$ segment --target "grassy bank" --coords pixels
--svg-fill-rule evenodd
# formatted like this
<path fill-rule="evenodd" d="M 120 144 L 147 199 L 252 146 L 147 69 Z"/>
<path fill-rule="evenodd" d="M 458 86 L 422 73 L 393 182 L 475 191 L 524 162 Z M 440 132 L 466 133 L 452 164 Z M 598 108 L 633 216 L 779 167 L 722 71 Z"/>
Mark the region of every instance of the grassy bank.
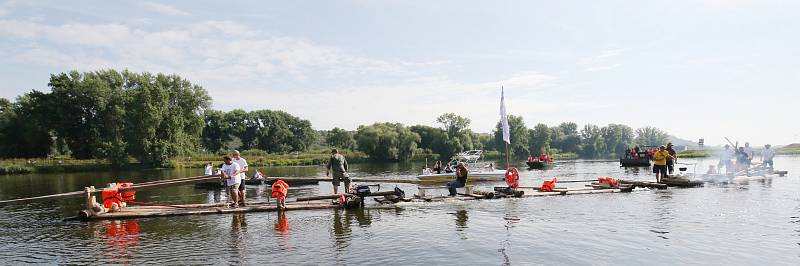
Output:
<path fill-rule="evenodd" d="M 711 156 L 714 152 L 707 150 L 685 150 L 687 151 L 682 151 L 677 153 L 678 158 L 702 158 Z"/>
<path fill-rule="evenodd" d="M 112 165 L 103 160 L 52 159 L 38 158 L 36 159 L 10 159 L 0 160 L 0 175 L 17 174 L 42 173 L 83 172 L 112 170 Z M 247 159 L 249 166 L 254 167 L 301 166 L 322 165 L 326 163 L 330 155 L 329 150 L 319 150 L 302 153 L 280 154 L 269 154 L 264 151 L 243 151 L 242 156 Z M 216 165 L 222 163 L 223 154 L 204 153 L 178 157 L 170 160 L 166 168 L 176 169 L 181 168 L 203 168 L 208 161 Z M 369 157 L 362 152 L 354 151 L 342 151 L 349 163 L 363 163 L 369 161 Z M 413 157 L 412 161 L 436 160 L 439 155 L 431 154 L 417 154 Z M 131 170 L 152 168 L 133 161 L 121 170 Z"/>

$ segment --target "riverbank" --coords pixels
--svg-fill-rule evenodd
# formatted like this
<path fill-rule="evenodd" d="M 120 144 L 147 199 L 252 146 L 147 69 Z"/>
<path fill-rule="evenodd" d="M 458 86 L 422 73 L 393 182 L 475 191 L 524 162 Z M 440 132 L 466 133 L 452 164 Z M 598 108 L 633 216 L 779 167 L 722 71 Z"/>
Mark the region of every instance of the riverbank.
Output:
<path fill-rule="evenodd" d="M 196 154 L 189 156 L 181 156 L 171 160 L 168 164 L 162 167 L 147 166 L 133 160 L 129 164 L 115 169 L 111 164 L 104 160 L 85 160 L 54 158 L 10 159 L 0 160 L 0 175 L 42 173 L 63 173 L 96 171 L 119 170 L 164 169 L 204 168 L 207 163 L 211 162 L 216 165 L 222 163 L 223 154 L 205 153 L 207 154 Z M 325 164 L 330 155 L 329 150 L 320 150 L 301 153 L 279 154 L 269 154 L 262 151 L 242 151 L 242 157 L 246 158 L 250 167 L 306 166 L 321 165 Z M 357 151 L 342 151 L 349 163 L 361 163 L 368 162 L 369 158 L 365 153 Z M 437 160 L 438 155 L 431 154 L 416 154 L 411 161 Z"/>

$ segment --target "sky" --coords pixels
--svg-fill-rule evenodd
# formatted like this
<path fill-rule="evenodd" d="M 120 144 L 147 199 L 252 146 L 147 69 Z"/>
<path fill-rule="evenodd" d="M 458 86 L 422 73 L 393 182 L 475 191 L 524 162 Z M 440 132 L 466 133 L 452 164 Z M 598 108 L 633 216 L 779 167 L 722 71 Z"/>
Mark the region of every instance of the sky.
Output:
<path fill-rule="evenodd" d="M 0 97 L 11 99 L 33 90 L 47 91 L 49 75 L 73 70 L 128 69 L 132 71 L 177 74 L 205 88 L 213 99 L 213 109 L 282 110 L 311 121 L 315 129 L 353 128 L 375 122 L 436 125 L 435 118 L 443 113 L 453 112 L 471 119 L 474 132 L 491 132 L 498 121 L 500 90 L 504 87 L 508 114 L 522 116 L 530 128 L 540 122 L 553 126 L 565 121 L 602 126 L 611 123 L 658 127 L 678 137 L 691 140 L 704 138 L 708 145 L 724 144 L 726 136 L 756 145 L 800 142 L 796 103 L 800 96 L 800 20 L 796 19 L 800 1 L 742 0 L 604 1 L 199 1 L 0 1 Z"/>

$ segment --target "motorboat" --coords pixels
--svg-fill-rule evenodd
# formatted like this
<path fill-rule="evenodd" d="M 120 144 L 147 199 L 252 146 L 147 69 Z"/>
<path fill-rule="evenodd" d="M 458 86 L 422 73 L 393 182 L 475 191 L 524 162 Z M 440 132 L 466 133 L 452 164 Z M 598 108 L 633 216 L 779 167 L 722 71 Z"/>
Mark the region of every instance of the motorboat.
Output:
<path fill-rule="evenodd" d="M 496 170 L 493 163 L 486 163 L 481 161 L 483 150 L 468 150 L 454 155 L 450 162 L 446 166 L 441 173 L 436 173 L 426 169 L 421 175 L 416 176 L 417 179 L 424 182 L 445 182 L 455 180 L 456 176 L 455 169 L 458 163 L 464 163 L 468 170 L 468 182 L 493 181 L 503 181 L 505 177 L 505 170 Z"/>

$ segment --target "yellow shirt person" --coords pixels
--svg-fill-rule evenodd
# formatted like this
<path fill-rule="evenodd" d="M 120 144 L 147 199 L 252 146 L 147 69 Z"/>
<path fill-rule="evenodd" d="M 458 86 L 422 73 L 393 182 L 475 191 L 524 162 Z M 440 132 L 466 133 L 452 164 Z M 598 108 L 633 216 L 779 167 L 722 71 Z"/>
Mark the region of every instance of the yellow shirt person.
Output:
<path fill-rule="evenodd" d="M 670 156 L 669 152 L 663 149 L 660 149 L 655 153 L 653 157 L 654 163 L 656 165 L 665 165 L 667 164 L 667 160 Z"/>

